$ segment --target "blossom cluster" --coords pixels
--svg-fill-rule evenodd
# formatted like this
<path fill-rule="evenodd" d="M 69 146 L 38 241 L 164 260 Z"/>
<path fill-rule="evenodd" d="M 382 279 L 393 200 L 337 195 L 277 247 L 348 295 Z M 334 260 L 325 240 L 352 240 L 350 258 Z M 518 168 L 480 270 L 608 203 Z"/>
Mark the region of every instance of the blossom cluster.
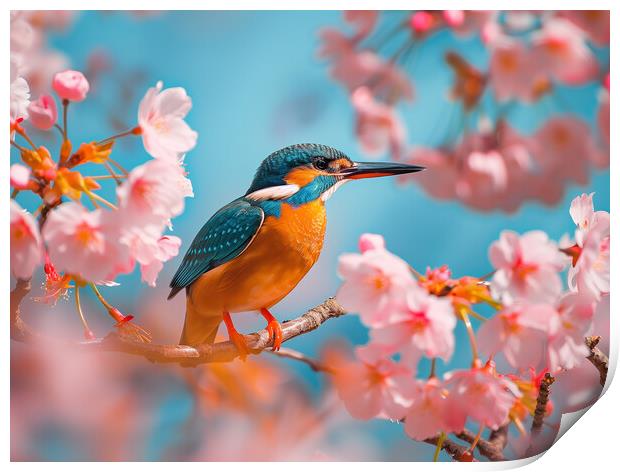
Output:
<path fill-rule="evenodd" d="M 363 234 L 359 241 L 360 253 L 341 255 L 339 262 L 339 272 L 344 281 L 337 294 L 338 301 L 349 311 L 358 313 L 361 321 L 369 330 L 369 344 L 356 348 L 354 360 L 339 354 L 332 359 L 335 366 L 335 385 L 349 412 L 359 419 L 384 418 L 404 421 L 405 433 L 418 441 L 444 434 L 462 432 L 468 420 L 492 431 L 511 421 L 524 433 L 524 419 L 533 415 L 540 381 L 546 372 L 557 375 L 583 364 L 588 353 L 583 339 L 592 333 L 597 305 L 609 296 L 609 212 L 593 210 L 592 195 L 581 194 L 572 201 L 570 214 L 576 226 L 574 240 L 566 237 L 558 244 L 541 231 L 531 231 L 521 235 L 505 230 L 489 249 L 489 258 L 494 270 L 489 281 L 473 277 L 454 279 L 446 266 L 427 270 L 425 275 L 418 274 L 402 259 L 388 251 L 381 235 Z M 455 350 L 455 327 L 461 321 L 468 331 L 472 354 L 471 368 L 453 370 L 438 377 L 435 368 L 436 360 L 450 361 Z M 431 359 L 433 367 L 429 379 L 415 378 L 421 358 Z M 486 305 L 495 312 L 489 319 L 476 312 L 477 303 Z M 483 321 L 476 333 L 473 328 L 471 318 Z M 603 308 L 597 315 L 605 320 L 608 315 Z M 566 289 L 562 280 L 563 272 L 567 272 Z"/>
<path fill-rule="evenodd" d="M 142 281 L 154 287 L 164 263 L 178 254 L 181 240 L 176 236 L 166 233 L 172 219 L 183 212 L 185 198 L 194 195 L 184 167 L 184 156 L 196 145 L 197 135 L 184 120 L 191 107 L 191 99 L 181 87 L 164 89 L 161 82 L 148 89 L 139 106 L 135 126 L 126 131 L 104 139 L 73 145 L 68 132 L 68 111 L 89 97 L 90 83 L 82 72 L 74 70 L 58 70 L 50 80 L 47 91 L 35 98 L 30 96 L 30 87 L 18 60 L 11 60 L 11 144 L 18 152 L 22 162 L 12 164 L 10 174 L 13 191 L 10 216 L 11 236 L 11 271 L 17 279 L 30 279 L 38 267 L 43 265 L 46 277 L 44 301 L 53 302 L 73 289 L 77 292 L 81 286 L 90 285 L 114 319 L 121 321 L 125 319 L 118 310 L 104 300 L 95 285 L 114 285 L 118 275 L 131 272 L 139 265 Z M 150 159 L 128 171 L 112 157 L 115 141 L 126 136 L 140 136 Z M 58 130 L 62 142 L 56 152 L 34 142 L 29 127 L 45 137 Z M 35 193 L 41 204 L 33 214 L 24 210 L 17 201 L 19 193 Z M 98 192 L 105 181 L 116 183 L 115 201 L 109 201 Z M 93 164 L 103 170 L 104 175 L 88 175 L 84 169 L 94 169 Z"/>
<path fill-rule="evenodd" d="M 457 200 L 479 211 L 516 211 L 524 201 L 533 200 L 552 205 L 560 201 L 568 183 L 586 185 L 591 168 L 608 168 L 609 161 L 609 68 L 597 59 L 596 51 L 610 46 L 609 11 L 573 11 L 509 12 L 445 10 L 409 12 L 391 26 L 381 27 L 384 14 L 376 11 L 345 11 L 344 18 L 352 33 L 329 27 L 322 30 L 319 56 L 329 61 L 329 75 L 347 89 L 355 116 L 355 131 L 362 150 L 371 155 L 390 153 L 393 159 L 426 166 L 430 170 L 414 178 L 430 196 L 440 199 Z M 436 54 L 434 35 L 450 30 L 458 42 L 478 36 L 488 56 L 486 70 L 475 68 L 456 50 L 445 53 L 445 62 L 454 79 L 449 95 L 462 115 L 455 131 L 451 115 L 439 126 L 445 135 L 434 147 L 408 144 L 406 123 L 402 113 L 415 96 L 409 61 L 421 51 Z M 595 130 L 562 102 L 557 92 L 566 87 L 579 87 L 598 83 L 598 109 Z M 514 113 L 534 106 L 545 107 L 541 114 L 550 115 L 532 134 L 523 134 L 510 123 Z"/>

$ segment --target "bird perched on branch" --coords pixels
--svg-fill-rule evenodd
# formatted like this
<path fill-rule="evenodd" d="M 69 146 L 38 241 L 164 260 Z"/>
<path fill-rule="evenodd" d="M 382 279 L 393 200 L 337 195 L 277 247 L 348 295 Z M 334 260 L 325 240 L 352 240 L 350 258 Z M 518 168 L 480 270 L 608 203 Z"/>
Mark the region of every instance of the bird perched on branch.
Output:
<path fill-rule="evenodd" d="M 186 288 L 186 316 L 180 343 L 190 345 L 213 343 L 219 324 L 224 321 L 231 341 L 235 344 L 243 358 L 250 352 L 244 338 L 235 328 L 229 314 L 248 311 L 259 311 L 266 320 L 274 351 L 279 349 L 282 341 L 282 327 L 269 309 L 292 291 L 319 258 L 323 242 L 326 224 L 325 201 L 343 184 L 352 180 L 417 172 L 424 169 L 420 166 L 391 163 L 355 163 L 343 153 L 328 146 L 316 144 L 299 144 L 284 148 L 269 155 L 259 167 L 251 185 L 245 194 L 222 208 L 211 217 L 198 232 L 170 284 L 170 299 Z"/>

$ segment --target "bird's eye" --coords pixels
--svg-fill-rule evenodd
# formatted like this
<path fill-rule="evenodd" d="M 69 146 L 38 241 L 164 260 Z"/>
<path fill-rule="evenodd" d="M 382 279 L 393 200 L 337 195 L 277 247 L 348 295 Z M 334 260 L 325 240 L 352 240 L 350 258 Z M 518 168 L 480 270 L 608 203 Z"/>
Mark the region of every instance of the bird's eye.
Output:
<path fill-rule="evenodd" d="M 322 170 L 324 170 L 328 168 L 328 162 L 325 158 L 321 157 L 314 161 L 314 165 L 317 169 Z"/>

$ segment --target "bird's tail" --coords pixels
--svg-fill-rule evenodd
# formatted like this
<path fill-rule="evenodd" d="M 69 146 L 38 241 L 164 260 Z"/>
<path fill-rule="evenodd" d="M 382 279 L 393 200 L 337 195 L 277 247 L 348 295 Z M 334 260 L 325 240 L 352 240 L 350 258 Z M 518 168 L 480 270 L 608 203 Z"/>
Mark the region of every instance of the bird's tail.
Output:
<path fill-rule="evenodd" d="M 185 320 L 183 329 L 179 343 L 183 345 L 196 346 L 207 343 L 213 344 L 219 326 L 222 321 L 222 314 L 216 315 L 199 313 L 193 308 L 189 298 L 187 304 Z"/>

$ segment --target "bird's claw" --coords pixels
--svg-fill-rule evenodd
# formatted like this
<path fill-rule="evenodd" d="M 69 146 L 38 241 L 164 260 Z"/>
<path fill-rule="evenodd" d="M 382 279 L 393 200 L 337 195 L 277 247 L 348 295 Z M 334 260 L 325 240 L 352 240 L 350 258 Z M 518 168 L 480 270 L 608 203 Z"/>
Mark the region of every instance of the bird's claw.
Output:
<path fill-rule="evenodd" d="M 279 351 L 282 343 L 282 338 L 283 334 L 281 325 L 275 318 L 269 321 L 266 328 L 268 332 L 270 337 L 273 341 L 272 348 L 273 351 Z"/>
<path fill-rule="evenodd" d="M 238 332 L 233 332 L 228 334 L 231 342 L 235 345 L 239 353 L 240 359 L 245 362 L 246 358 L 251 352 L 248 346 L 244 335 L 243 335 Z"/>

